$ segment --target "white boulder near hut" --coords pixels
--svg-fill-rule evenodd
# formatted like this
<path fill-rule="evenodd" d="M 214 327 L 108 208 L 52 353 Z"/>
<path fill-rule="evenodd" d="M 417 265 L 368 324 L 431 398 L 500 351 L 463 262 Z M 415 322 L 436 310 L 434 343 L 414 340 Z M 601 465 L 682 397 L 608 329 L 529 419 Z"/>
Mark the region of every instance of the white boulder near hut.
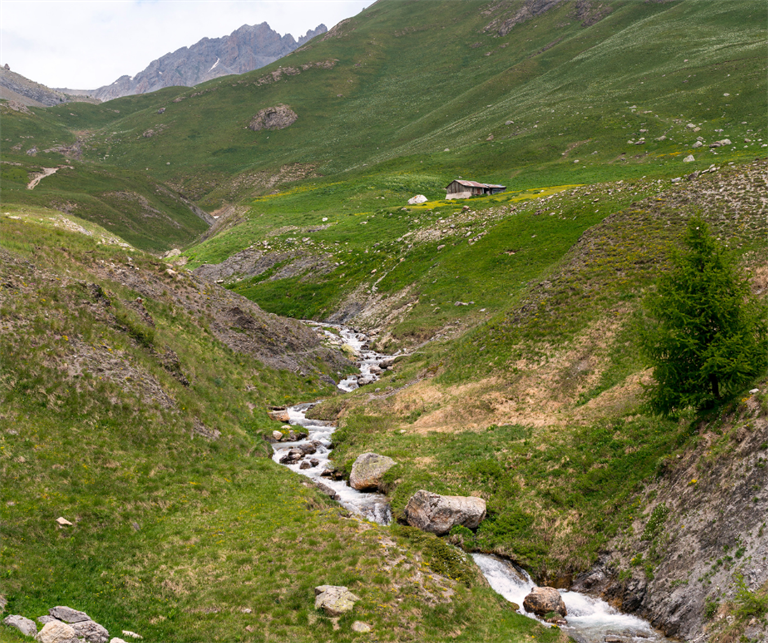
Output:
<path fill-rule="evenodd" d="M 446 200 L 469 198 L 473 196 L 480 196 L 496 194 L 506 190 L 506 186 L 495 184 L 489 184 L 466 180 L 456 179 L 446 186 Z"/>
<path fill-rule="evenodd" d="M 428 200 L 426 196 L 419 194 L 420 195 L 416 195 L 406 202 L 410 205 L 415 205 L 427 202 Z"/>

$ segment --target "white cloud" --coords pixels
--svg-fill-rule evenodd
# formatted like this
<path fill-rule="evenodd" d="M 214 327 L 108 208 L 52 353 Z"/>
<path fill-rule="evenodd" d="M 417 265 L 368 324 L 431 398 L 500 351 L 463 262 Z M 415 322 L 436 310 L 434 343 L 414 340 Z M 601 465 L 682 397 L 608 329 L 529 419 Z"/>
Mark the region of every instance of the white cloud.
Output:
<path fill-rule="evenodd" d="M 267 23 L 280 34 L 291 33 L 296 39 L 322 22 L 329 28 L 341 20 L 356 14 L 372 0 L 25 0 L 0 0 L 0 64 L 8 63 L 12 70 L 51 87 L 66 87 L 74 89 L 90 89 L 109 84 L 122 75 L 134 75 L 146 67 L 151 61 L 179 48 L 192 45 L 204 37 L 214 38 L 227 35 L 244 24 Z"/>

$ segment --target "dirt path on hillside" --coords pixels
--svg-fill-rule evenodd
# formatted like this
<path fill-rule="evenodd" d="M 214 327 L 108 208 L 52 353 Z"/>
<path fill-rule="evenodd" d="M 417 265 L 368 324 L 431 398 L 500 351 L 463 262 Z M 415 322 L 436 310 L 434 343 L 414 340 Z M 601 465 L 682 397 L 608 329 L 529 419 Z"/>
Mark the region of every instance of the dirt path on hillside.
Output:
<path fill-rule="evenodd" d="M 46 177 L 55 174 L 60 168 L 43 168 L 43 173 L 39 174 L 36 174 L 34 178 L 27 184 L 27 189 L 31 190 L 34 189 L 41 180 Z"/>

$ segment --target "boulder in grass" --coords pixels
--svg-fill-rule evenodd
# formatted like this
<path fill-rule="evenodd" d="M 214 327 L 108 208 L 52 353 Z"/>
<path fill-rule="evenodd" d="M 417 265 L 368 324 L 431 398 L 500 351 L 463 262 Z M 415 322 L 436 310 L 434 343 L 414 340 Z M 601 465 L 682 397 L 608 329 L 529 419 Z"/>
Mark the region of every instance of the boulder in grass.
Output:
<path fill-rule="evenodd" d="M 444 496 L 419 489 L 410 499 L 405 509 L 405 518 L 409 525 L 437 535 L 446 535 L 454 526 L 461 525 L 470 529 L 477 528 L 486 515 L 486 503 L 482 498 L 458 496 Z"/>
<path fill-rule="evenodd" d="M 359 597 L 351 593 L 347 587 L 343 586 L 336 586 L 322 585 L 315 588 L 316 599 L 315 600 L 315 608 L 323 610 L 328 616 L 337 617 L 352 610 Z"/>
<path fill-rule="evenodd" d="M 424 203 L 428 200 L 426 196 L 420 194 L 413 197 L 406 202 L 410 205 L 414 205 Z"/>
<path fill-rule="evenodd" d="M 74 623 L 71 625 L 79 639 L 83 639 L 89 643 L 106 643 L 109 639 L 109 633 L 103 626 L 91 620 Z"/>
<path fill-rule="evenodd" d="M 39 643 L 79 643 L 74 630 L 71 625 L 70 625 L 57 620 L 47 623 L 34 639 Z"/>
<path fill-rule="evenodd" d="M 13 627 L 20 631 L 24 636 L 33 637 L 37 635 L 37 627 L 32 620 L 19 615 L 10 615 L 3 620 L 3 622 L 6 626 Z"/>
<path fill-rule="evenodd" d="M 364 453 L 359 456 L 353 464 L 349 480 L 350 487 L 360 491 L 370 491 L 379 489 L 384 475 L 390 469 L 397 464 L 394 460 L 388 457 L 374 453 Z"/>
<path fill-rule="evenodd" d="M 49 615 L 58 620 L 70 624 L 85 621 L 91 621 L 92 619 L 84 612 L 76 610 L 66 606 L 57 606 L 49 609 Z"/>
<path fill-rule="evenodd" d="M 557 589 L 550 587 L 535 587 L 525 598 L 523 604 L 524 609 L 541 617 L 554 612 L 559 614 L 563 617 L 567 616 L 567 609 Z"/>

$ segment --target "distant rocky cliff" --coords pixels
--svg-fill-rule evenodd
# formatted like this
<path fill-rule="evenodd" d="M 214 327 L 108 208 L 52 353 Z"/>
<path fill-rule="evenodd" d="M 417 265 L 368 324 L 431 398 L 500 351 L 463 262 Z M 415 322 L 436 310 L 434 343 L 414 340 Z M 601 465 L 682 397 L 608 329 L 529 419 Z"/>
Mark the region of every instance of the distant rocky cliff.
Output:
<path fill-rule="evenodd" d="M 241 74 L 264 66 L 286 55 L 316 36 L 327 31 L 326 25 L 321 24 L 297 40 L 289 33 L 282 37 L 265 22 L 258 25 L 244 25 L 228 36 L 213 39 L 204 38 L 191 47 L 184 47 L 155 60 L 145 69 L 134 76 L 122 76 L 111 84 L 88 92 L 92 96 L 105 101 L 123 96 L 147 93 L 171 86 L 192 86 L 219 77 L 232 74 Z"/>

